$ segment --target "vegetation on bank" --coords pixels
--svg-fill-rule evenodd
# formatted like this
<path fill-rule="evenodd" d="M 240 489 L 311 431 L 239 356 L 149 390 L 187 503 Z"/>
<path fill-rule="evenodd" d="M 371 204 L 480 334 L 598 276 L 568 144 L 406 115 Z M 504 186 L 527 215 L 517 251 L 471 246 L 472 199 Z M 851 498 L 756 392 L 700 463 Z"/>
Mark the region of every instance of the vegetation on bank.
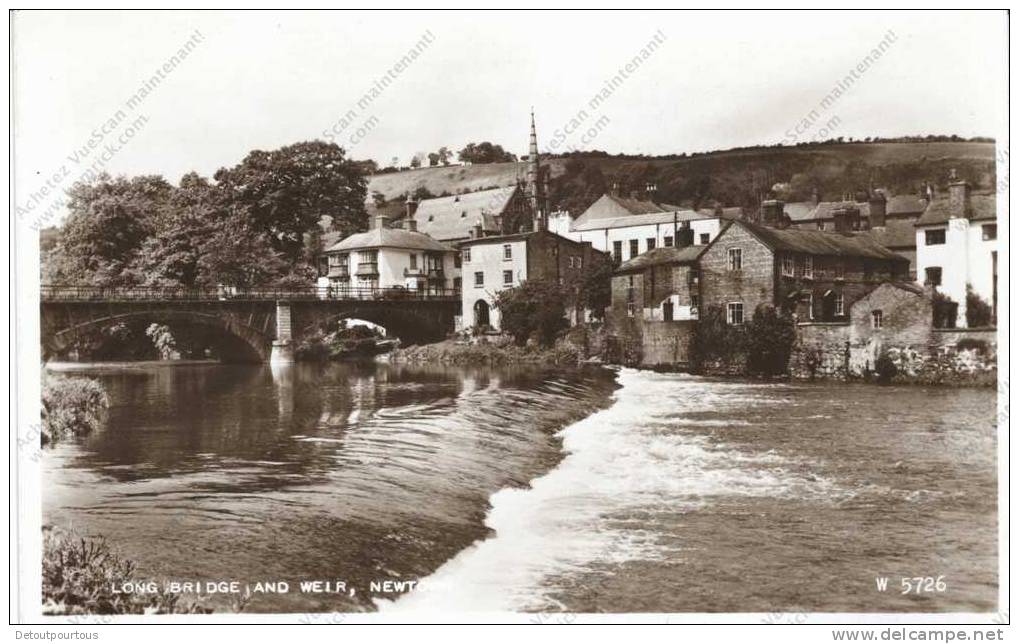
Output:
<path fill-rule="evenodd" d="M 756 308 L 750 321 L 743 325 L 728 324 L 725 309 L 719 305 L 713 305 L 705 308 L 697 325 L 691 345 L 691 357 L 696 370 L 707 372 L 770 377 L 788 374 L 789 362 L 796 339 L 795 322 L 791 315 L 772 306 L 762 304 Z"/>
<path fill-rule="evenodd" d="M 42 426 L 41 439 L 42 445 L 51 445 L 72 436 L 81 436 L 86 435 L 99 428 L 109 403 L 106 391 L 101 382 L 88 378 L 55 376 L 44 371 L 42 382 Z"/>
<path fill-rule="evenodd" d="M 43 613 L 61 615 L 207 613 L 213 612 L 196 603 L 182 601 L 181 597 L 158 587 L 151 592 L 115 592 L 127 583 L 139 583 L 135 563 L 113 552 L 104 537 L 84 537 L 50 527 L 43 527 L 42 580 Z"/>
<path fill-rule="evenodd" d="M 481 339 L 481 341 L 451 340 L 425 345 L 419 345 L 398 349 L 390 354 L 390 359 L 397 362 L 426 363 L 468 366 L 472 365 L 495 366 L 528 365 L 573 367 L 579 364 L 582 359 L 581 353 L 574 347 L 561 344 L 550 347 L 542 347 L 535 345 L 521 346 L 505 341 Z"/>
<path fill-rule="evenodd" d="M 369 357 L 382 352 L 382 344 L 385 338 L 379 330 L 365 325 L 349 325 L 344 319 L 336 331 L 329 333 L 319 330 L 305 337 L 295 348 L 295 358 L 302 361 L 321 361 Z"/>

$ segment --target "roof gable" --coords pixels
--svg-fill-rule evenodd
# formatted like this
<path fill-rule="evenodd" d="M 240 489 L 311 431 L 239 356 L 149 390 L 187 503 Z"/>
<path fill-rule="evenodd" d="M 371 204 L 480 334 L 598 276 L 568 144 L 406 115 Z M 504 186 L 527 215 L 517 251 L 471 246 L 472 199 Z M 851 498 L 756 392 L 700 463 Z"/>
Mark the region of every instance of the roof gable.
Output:
<path fill-rule="evenodd" d="M 620 265 L 613 273 L 621 274 L 639 271 L 652 266 L 695 263 L 708 246 L 687 246 L 682 248 L 674 247 L 660 247 L 638 255 Z"/>
<path fill-rule="evenodd" d="M 418 205 L 414 218 L 417 222 L 418 230 L 440 240 L 450 240 L 468 238 L 472 228 L 480 223 L 484 232 L 502 232 L 499 220 L 519 188 L 515 185 L 470 193 L 422 200 Z"/>
<path fill-rule="evenodd" d="M 867 258 L 900 261 L 909 261 L 881 245 L 866 233 L 846 233 L 790 228 L 778 229 L 742 221 L 736 221 L 731 225 L 741 225 L 771 249 L 813 255 L 844 257 L 863 257 Z M 728 226 L 720 232 L 715 241 L 723 237 L 732 226 Z"/>

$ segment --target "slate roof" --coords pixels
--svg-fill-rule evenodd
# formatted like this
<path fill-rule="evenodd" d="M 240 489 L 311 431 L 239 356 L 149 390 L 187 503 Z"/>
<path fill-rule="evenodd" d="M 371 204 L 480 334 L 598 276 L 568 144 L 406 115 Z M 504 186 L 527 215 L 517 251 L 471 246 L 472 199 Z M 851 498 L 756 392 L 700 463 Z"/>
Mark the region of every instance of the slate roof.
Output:
<path fill-rule="evenodd" d="M 861 233 L 870 236 L 880 245 L 890 248 L 916 248 L 916 234 L 914 222 L 907 220 L 886 220 L 886 226 L 873 228 Z"/>
<path fill-rule="evenodd" d="M 639 271 L 652 266 L 691 263 L 695 262 L 708 246 L 687 246 L 682 248 L 672 247 L 660 247 L 641 254 L 623 263 L 615 270 L 613 274 L 624 274 Z"/>
<path fill-rule="evenodd" d="M 919 215 L 924 212 L 927 205 L 925 200 L 915 195 L 904 194 L 888 197 L 886 205 L 886 215 L 891 216 L 913 214 Z"/>
<path fill-rule="evenodd" d="M 590 219 L 582 222 L 580 218 L 571 222 L 570 231 L 584 231 L 644 225 L 671 224 L 675 221 L 681 222 L 707 218 L 715 215 L 705 215 L 692 210 L 676 210 L 642 214 L 637 214 L 607 218 Z"/>
<path fill-rule="evenodd" d="M 971 221 L 988 220 L 996 220 L 996 195 L 992 194 L 970 194 L 970 211 L 967 216 Z M 949 198 L 945 196 L 933 200 L 916 223 L 916 226 L 944 224 L 951 218 L 952 213 Z"/>
<path fill-rule="evenodd" d="M 414 218 L 417 222 L 418 230 L 429 235 L 438 240 L 457 240 L 469 237 L 471 229 L 480 222 L 485 232 L 501 232 L 499 218 L 519 188 L 515 186 L 503 187 L 451 196 L 426 199 L 419 202 Z"/>
<path fill-rule="evenodd" d="M 647 200 L 640 200 L 605 193 L 573 221 L 574 225 L 585 224 L 589 221 L 597 219 L 610 219 L 635 215 L 643 215 L 676 211 L 681 210 L 678 206 L 663 204 Z"/>
<path fill-rule="evenodd" d="M 813 219 L 813 212 L 818 205 L 811 201 L 804 202 L 792 202 L 784 204 L 784 210 L 793 222 L 807 221 Z"/>
<path fill-rule="evenodd" d="M 424 233 L 394 228 L 377 228 L 364 232 L 354 234 L 327 248 L 326 252 L 348 251 L 360 249 L 383 248 L 391 248 L 445 252 L 454 252 L 453 248 L 436 240 Z"/>
<path fill-rule="evenodd" d="M 760 239 L 772 249 L 815 255 L 850 257 L 866 257 L 876 259 L 889 259 L 903 261 L 907 260 L 881 245 L 866 233 L 846 233 L 790 228 L 778 229 L 742 221 L 730 225 L 744 225 Z"/>

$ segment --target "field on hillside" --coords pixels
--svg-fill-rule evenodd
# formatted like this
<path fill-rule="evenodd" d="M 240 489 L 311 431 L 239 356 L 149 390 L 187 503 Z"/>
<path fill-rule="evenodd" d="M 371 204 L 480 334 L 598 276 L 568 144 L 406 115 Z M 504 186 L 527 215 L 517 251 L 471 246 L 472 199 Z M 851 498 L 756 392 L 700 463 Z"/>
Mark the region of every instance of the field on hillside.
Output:
<path fill-rule="evenodd" d="M 916 192 L 925 181 L 944 188 L 952 168 L 980 188 L 995 184 L 994 143 L 962 142 L 932 142 L 928 143 L 853 143 L 743 149 L 671 158 L 587 156 L 551 159 L 545 162 L 551 168 L 553 205 L 575 212 L 582 211 L 608 187 L 617 182 L 625 189 L 638 188 L 648 181 L 657 184 L 659 201 L 694 206 L 717 203 L 753 207 L 777 184 L 789 184 L 781 196 L 790 200 L 807 199 L 816 188 L 824 199 L 837 198 L 846 192 L 860 192 L 872 187 L 884 187 L 895 193 Z M 373 176 L 369 182 L 369 190 L 381 192 L 387 199 L 396 199 L 424 187 L 433 195 L 461 193 L 508 185 L 526 176 L 525 162 L 427 168 Z"/>

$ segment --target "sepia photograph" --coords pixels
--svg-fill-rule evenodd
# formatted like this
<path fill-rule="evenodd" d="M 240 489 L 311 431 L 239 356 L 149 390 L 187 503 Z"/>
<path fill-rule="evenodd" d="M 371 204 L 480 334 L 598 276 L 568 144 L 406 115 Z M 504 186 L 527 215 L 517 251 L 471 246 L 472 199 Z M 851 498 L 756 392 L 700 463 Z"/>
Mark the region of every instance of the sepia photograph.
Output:
<path fill-rule="evenodd" d="M 9 11 L 11 274 L 11 627 L 19 639 L 147 638 L 138 625 L 659 624 L 776 628 L 764 641 L 1004 641 L 1009 628 L 1008 381 L 1009 10 L 779 10 L 147 10 L 139 9 Z"/>

